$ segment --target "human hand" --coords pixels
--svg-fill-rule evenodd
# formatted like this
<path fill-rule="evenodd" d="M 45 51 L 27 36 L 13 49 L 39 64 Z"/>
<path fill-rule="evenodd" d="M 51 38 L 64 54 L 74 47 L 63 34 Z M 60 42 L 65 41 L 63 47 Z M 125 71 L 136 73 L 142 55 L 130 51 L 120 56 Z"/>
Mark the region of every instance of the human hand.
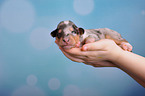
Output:
<path fill-rule="evenodd" d="M 82 62 L 86 64 L 91 65 L 95 67 L 117 67 L 113 61 L 113 60 L 118 59 L 119 55 L 120 52 L 123 51 L 120 47 L 116 45 L 116 43 L 112 40 L 107 39 L 103 39 L 96 42 L 92 43 L 90 43 L 86 44 L 81 47 L 83 48 L 77 48 L 67 49 L 67 50 L 60 47 L 60 48 L 64 55 L 73 61 L 78 62 Z M 57 44 L 57 41 L 56 42 Z"/>

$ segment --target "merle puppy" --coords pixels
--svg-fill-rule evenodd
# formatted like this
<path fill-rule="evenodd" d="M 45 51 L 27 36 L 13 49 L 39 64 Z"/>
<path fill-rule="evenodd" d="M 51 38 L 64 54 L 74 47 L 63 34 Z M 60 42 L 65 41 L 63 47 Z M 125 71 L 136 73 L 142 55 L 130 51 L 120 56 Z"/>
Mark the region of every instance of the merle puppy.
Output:
<path fill-rule="evenodd" d="M 129 42 L 127 41 L 123 38 L 122 37 L 119 33 L 113 30 L 107 28 L 93 29 L 85 29 L 77 27 L 72 21 L 63 21 L 61 22 L 60 22 L 55 30 L 51 32 L 51 35 L 52 37 L 56 37 L 56 39 L 58 43 L 58 45 L 66 49 L 68 49 L 76 47 L 80 47 L 85 44 L 88 43 L 94 42 L 101 39 L 109 39 L 114 40 L 117 45 L 118 45 L 123 49 L 127 51 L 132 51 L 132 47 L 131 44 L 127 43 Z"/>

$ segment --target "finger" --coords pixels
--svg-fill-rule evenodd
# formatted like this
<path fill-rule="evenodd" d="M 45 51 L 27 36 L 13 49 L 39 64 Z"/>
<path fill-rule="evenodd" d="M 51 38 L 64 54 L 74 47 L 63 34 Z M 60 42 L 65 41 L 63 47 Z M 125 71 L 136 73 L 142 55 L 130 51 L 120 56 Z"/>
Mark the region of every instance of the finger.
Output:
<path fill-rule="evenodd" d="M 86 52 L 82 51 L 81 52 L 81 48 L 77 48 L 65 49 L 61 48 L 61 50 L 62 50 L 69 54 L 78 56 L 82 56 L 86 55 Z"/>
<path fill-rule="evenodd" d="M 78 58 L 85 61 L 86 60 L 93 58 L 92 57 L 96 58 L 97 61 L 97 59 L 100 60 L 104 59 L 103 56 L 104 58 L 105 51 L 96 51 L 98 52 L 94 51 L 81 51 L 80 48 L 75 48 L 67 50 L 66 50 L 61 47 L 60 48 L 61 51 L 66 53 L 70 55 L 71 57 Z"/>
<path fill-rule="evenodd" d="M 64 51 L 63 51 L 61 47 L 60 49 L 66 57 L 73 61 L 78 62 L 84 62 L 82 59 L 78 58 L 76 58 L 70 55 Z"/>

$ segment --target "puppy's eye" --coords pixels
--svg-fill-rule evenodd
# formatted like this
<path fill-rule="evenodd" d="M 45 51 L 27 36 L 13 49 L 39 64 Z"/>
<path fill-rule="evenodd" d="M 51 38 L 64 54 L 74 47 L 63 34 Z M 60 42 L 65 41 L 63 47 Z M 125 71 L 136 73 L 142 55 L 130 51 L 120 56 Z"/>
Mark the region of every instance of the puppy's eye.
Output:
<path fill-rule="evenodd" d="M 77 33 L 74 31 L 72 31 L 72 33 Z"/>

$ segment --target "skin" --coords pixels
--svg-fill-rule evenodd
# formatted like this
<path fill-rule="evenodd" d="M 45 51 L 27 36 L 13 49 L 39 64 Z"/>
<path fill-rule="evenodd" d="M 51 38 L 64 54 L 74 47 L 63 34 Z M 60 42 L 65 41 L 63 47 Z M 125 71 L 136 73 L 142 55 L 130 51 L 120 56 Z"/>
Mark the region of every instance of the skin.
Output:
<path fill-rule="evenodd" d="M 103 39 L 92 43 L 89 43 L 84 45 L 80 48 L 76 48 L 68 49 L 67 50 L 60 47 L 59 47 L 61 51 L 62 51 L 64 55 L 73 61 L 78 62 L 82 62 L 88 65 L 91 65 L 95 67 L 116 67 L 122 70 L 132 77 L 134 79 L 144 87 L 145 87 L 145 58 L 134 53 L 123 50 L 112 40 L 107 39 Z M 57 39 L 55 42 L 57 43 Z"/>

